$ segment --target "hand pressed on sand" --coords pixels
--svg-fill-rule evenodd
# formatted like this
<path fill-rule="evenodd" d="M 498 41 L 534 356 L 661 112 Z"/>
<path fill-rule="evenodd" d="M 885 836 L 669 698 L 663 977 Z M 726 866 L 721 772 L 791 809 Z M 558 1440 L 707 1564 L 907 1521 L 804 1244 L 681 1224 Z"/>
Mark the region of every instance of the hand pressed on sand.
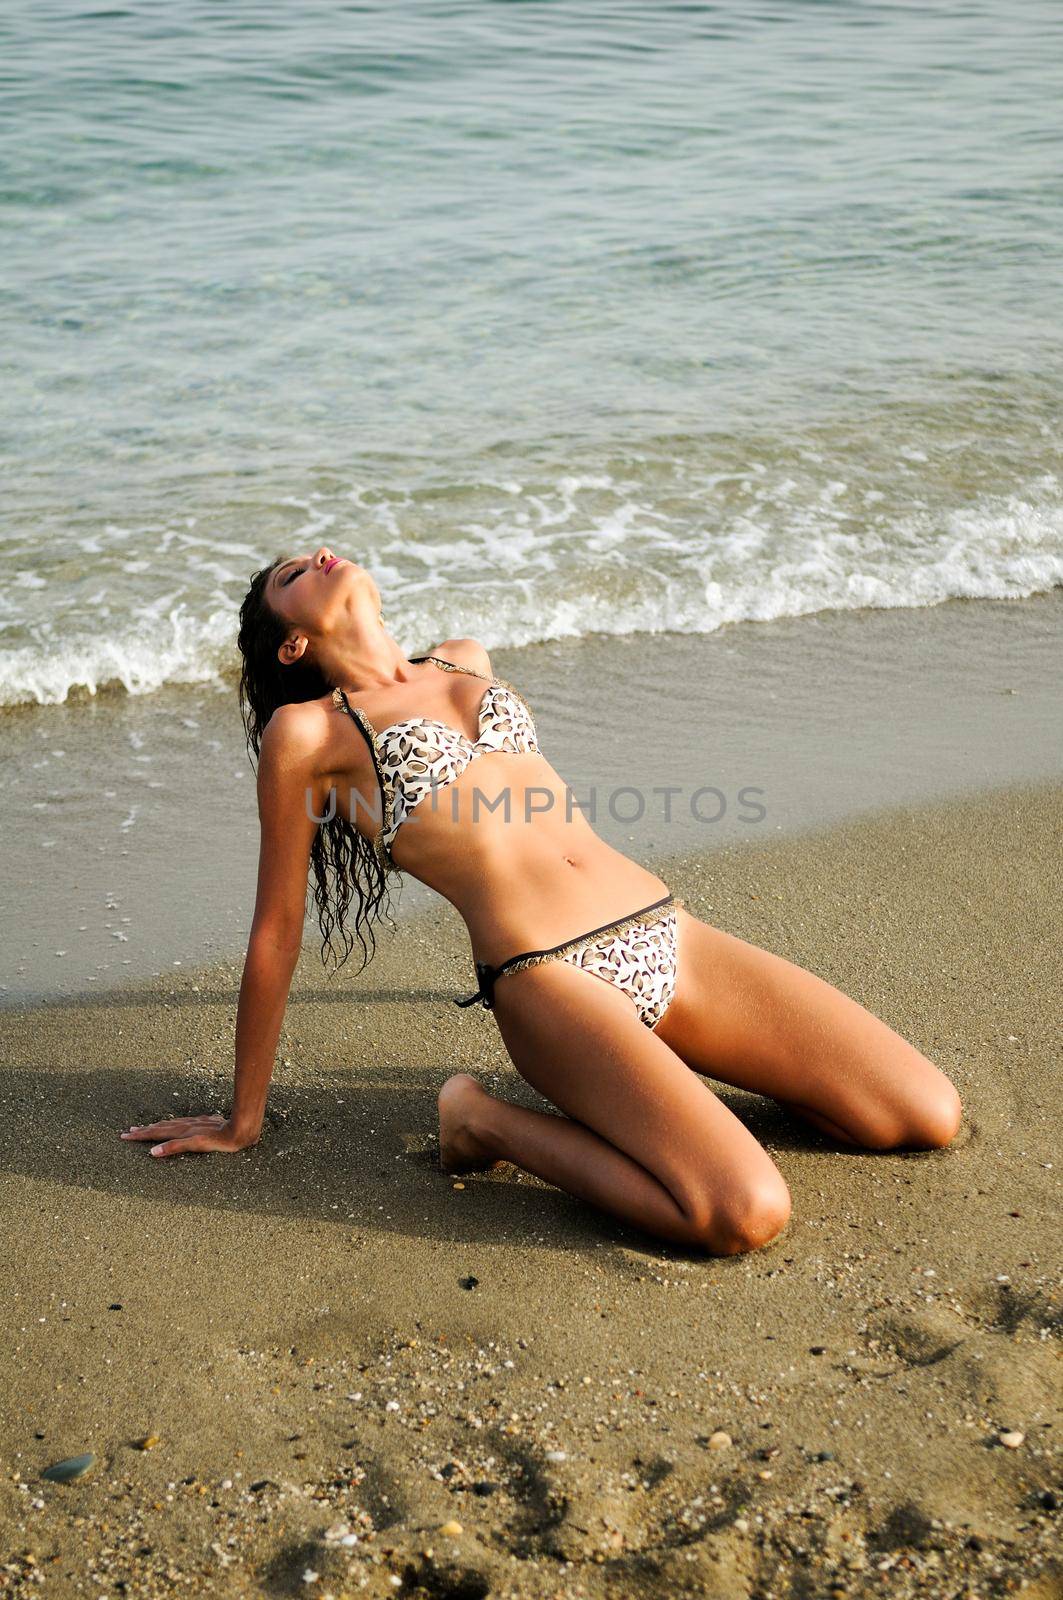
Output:
<path fill-rule="evenodd" d="M 151 1155 L 162 1157 L 187 1153 L 210 1152 L 234 1153 L 256 1143 L 257 1137 L 238 1134 L 224 1115 L 219 1112 L 165 1120 L 142 1126 L 135 1125 L 119 1136 L 123 1139 L 137 1141 L 162 1140 L 151 1148 Z"/>

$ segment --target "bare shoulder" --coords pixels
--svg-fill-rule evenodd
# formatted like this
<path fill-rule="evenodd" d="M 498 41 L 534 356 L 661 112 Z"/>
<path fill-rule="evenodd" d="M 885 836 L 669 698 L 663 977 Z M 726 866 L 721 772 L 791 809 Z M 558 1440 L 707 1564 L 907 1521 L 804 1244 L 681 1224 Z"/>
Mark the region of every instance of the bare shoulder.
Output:
<path fill-rule="evenodd" d="M 311 701 L 287 703 L 276 708 L 263 731 L 260 749 L 260 766 L 267 765 L 275 770 L 284 770 L 312 765 L 328 738 L 327 700 L 317 699 Z"/>
<path fill-rule="evenodd" d="M 493 676 L 493 670 L 487 650 L 480 642 L 472 638 L 448 639 L 427 653 L 443 658 L 455 665 L 469 668 L 475 672 Z"/>

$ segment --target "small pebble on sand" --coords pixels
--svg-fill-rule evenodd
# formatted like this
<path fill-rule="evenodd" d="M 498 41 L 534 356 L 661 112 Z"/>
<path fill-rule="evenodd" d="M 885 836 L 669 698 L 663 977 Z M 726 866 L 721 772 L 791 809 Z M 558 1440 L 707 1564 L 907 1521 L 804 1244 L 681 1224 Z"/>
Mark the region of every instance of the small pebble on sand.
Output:
<path fill-rule="evenodd" d="M 718 1430 L 710 1436 L 708 1443 L 708 1448 L 714 1450 L 722 1450 L 730 1447 L 733 1441 L 730 1435 L 726 1432 L 722 1430 Z"/>
<path fill-rule="evenodd" d="M 1024 1441 L 1024 1433 L 1016 1430 L 1009 1430 L 1000 1433 L 998 1437 L 1001 1445 L 1011 1449 L 1017 1449 Z"/>

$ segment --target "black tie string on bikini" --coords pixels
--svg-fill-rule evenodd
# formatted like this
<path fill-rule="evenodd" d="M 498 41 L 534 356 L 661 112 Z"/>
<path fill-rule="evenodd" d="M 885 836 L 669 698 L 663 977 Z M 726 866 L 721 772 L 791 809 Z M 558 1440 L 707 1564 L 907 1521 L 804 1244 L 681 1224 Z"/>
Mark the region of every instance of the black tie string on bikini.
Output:
<path fill-rule="evenodd" d="M 495 969 L 488 964 L 476 962 L 475 965 L 479 986 L 476 992 L 466 998 L 453 1000 L 453 1003 L 461 1007 L 466 1007 L 481 1001 L 485 1009 L 493 1009 L 493 1001 L 494 979 L 497 974 Z"/>
<path fill-rule="evenodd" d="M 550 957 L 646 915 L 657 911 L 668 904 L 683 905 L 670 891 L 651 905 L 554 946 L 541 950 L 523 952 L 508 959 L 496 968 L 486 963 L 474 962 L 479 984 L 478 990 L 470 996 L 452 1001 L 458 1006 L 467 1007 L 481 1001 L 485 1009 L 493 1009 L 494 984 L 498 977 L 518 963 Z"/>

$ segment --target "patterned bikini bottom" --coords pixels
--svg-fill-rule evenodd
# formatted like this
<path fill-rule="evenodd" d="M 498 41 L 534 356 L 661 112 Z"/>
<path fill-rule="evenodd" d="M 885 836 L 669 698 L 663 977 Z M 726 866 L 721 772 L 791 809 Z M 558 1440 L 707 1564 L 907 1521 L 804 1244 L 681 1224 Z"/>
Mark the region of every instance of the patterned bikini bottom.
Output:
<path fill-rule="evenodd" d="M 685 903 L 670 893 L 656 903 L 548 949 L 521 953 L 496 966 L 475 962 L 479 987 L 475 993 L 453 1003 L 465 1007 L 480 1001 L 486 1009 L 493 1009 L 494 984 L 501 975 L 558 958 L 589 972 L 621 989 L 632 1001 L 642 1022 L 652 1030 L 659 1024 L 675 994 L 677 974 L 678 934 L 676 909 Z"/>

